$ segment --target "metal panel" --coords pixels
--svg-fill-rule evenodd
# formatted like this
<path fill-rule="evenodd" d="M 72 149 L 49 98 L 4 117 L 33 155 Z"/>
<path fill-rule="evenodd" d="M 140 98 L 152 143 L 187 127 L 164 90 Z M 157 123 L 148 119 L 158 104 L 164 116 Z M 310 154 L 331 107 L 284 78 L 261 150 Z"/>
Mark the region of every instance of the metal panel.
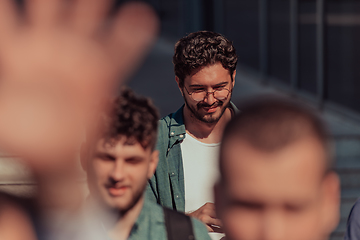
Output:
<path fill-rule="evenodd" d="M 268 56 L 268 23 L 268 0 L 259 0 L 259 23 L 260 49 L 260 70 L 261 74 L 262 82 L 265 83 L 267 82 L 268 66 L 268 61 L 269 57 Z"/>
<path fill-rule="evenodd" d="M 324 93 L 325 85 L 325 61 L 324 52 L 325 54 L 324 47 L 324 41 L 325 19 L 325 0 L 317 0 L 316 25 L 317 23 L 317 33 L 316 40 L 317 52 L 316 56 L 317 60 L 317 94 L 318 104 L 319 108 L 322 108 L 324 100 L 325 92 Z"/>
<path fill-rule="evenodd" d="M 223 0 L 215 0 L 213 1 L 214 7 L 214 30 L 215 32 L 224 33 L 224 5 Z"/>
<path fill-rule="evenodd" d="M 299 46 L 298 40 L 299 30 L 298 19 L 299 15 L 299 11 L 298 0 L 291 0 L 290 3 L 290 59 L 291 63 L 290 68 L 291 87 L 293 92 L 295 92 L 299 85 L 298 82 L 298 72 Z"/>

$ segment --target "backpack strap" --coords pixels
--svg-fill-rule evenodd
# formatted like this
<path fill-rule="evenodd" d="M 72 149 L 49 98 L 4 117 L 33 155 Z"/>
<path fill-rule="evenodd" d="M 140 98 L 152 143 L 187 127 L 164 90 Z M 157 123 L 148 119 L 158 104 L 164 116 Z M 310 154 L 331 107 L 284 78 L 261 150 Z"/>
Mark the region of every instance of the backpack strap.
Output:
<path fill-rule="evenodd" d="M 195 238 L 193 231 L 192 223 L 190 217 L 186 215 L 183 213 L 164 207 L 163 208 L 164 216 L 166 229 L 167 231 L 168 240 L 194 240 Z"/>

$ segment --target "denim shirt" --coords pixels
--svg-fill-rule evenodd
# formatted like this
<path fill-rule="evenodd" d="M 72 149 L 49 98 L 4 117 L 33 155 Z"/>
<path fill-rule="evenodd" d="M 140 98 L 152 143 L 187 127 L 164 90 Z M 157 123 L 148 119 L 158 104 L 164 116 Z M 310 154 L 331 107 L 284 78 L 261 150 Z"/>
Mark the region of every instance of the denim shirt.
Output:
<path fill-rule="evenodd" d="M 185 210 L 185 197 L 184 176 L 182 156 L 180 145 L 186 135 L 186 131 L 183 118 L 183 111 L 184 105 L 174 113 L 168 115 L 160 120 L 159 123 L 158 138 L 156 147 L 159 152 L 159 162 L 155 174 L 149 181 L 146 192 L 146 198 L 163 206 L 184 212 Z M 239 111 L 234 104 L 231 101 L 229 106 L 235 113 Z"/>
<path fill-rule="evenodd" d="M 167 240 L 167 234 L 164 217 L 163 208 L 157 204 L 145 200 L 143 207 L 139 215 L 137 220 L 132 229 L 130 233 L 129 240 Z M 200 240 L 210 240 L 206 227 L 200 222 L 192 218 L 191 217 L 193 229 L 195 239 Z"/>

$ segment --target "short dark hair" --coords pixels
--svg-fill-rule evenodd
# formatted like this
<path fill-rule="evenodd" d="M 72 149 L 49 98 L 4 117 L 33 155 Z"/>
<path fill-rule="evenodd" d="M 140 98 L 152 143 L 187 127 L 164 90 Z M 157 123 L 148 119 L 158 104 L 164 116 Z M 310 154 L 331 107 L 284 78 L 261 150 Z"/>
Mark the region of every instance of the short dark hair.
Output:
<path fill-rule="evenodd" d="M 238 105 L 241 112 L 232 119 L 227 125 L 223 133 L 221 151 L 221 155 L 226 147 L 227 141 L 231 141 L 235 139 L 241 139 L 247 142 L 256 149 L 265 152 L 274 152 L 281 149 L 294 142 L 304 137 L 309 136 L 315 137 L 324 147 L 327 155 L 325 171 L 331 170 L 333 162 L 330 153 L 330 135 L 323 121 L 312 109 L 292 100 L 283 97 L 267 96 L 263 96 L 248 100 Z M 223 170 L 222 161 L 220 161 L 220 171 L 223 176 Z"/>
<path fill-rule="evenodd" d="M 117 140 L 121 137 L 125 136 L 128 143 L 132 143 L 137 142 L 141 144 L 143 148 L 151 147 L 153 150 L 156 143 L 159 114 L 158 111 L 149 98 L 136 96 L 134 92 L 127 88 L 123 88 L 120 95 L 111 102 L 109 111 L 104 115 L 101 128 L 102 132 L 101 138 L 104 138 L 106 143 L 110 143 Z"/>
<path fill-rule="evenodd" d="M 175 52 L 173 57 L 173 61 L 175 74 L 179 79 L 179 83 L 180 87 L 183 87 L 185 77 L 189 75 L 194 71 L 202 67 L 214 64 L 220 62 L 224 68 L 228 70 L 232 78 L 233 74 L 236 69 L 237 61 L 237 57 L 235 49 L 231 41 L 230 41 L 221 34 L 209 31 L 201 31 L 192 33 L 185 37 L 180 39 L 175 45 Z"/>

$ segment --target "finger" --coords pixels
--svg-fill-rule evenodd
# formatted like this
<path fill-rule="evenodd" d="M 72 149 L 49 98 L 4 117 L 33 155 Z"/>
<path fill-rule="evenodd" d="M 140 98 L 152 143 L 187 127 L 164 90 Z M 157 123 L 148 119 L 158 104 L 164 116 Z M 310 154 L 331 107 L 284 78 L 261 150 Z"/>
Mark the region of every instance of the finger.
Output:
<path fill-rule="evenodd" d="M 58 23 L 61 16 L 64 12 L 63 13 L 65 1 L 57 0 L 26 0 L 25 4 L 26 14 L 26 18 L 30 24 L 36 27 L 42 28 L 46 28 L 51 27 Z"/>
<path fill-rule="evenodd" d="M 74 10 L 71 17 L 72 19 L 72 23 L 75 29 L 87 35 L 89 35 L 97 31 L 100 25 L 104 23 L 104 19 L 107 14 L 108 13 L 111 1 L 107 0 L 76 0 L 74 4 Z"/>
<path fill-rule="evenodd" d="M 212 203 L 208 202 L 201 207 L 203 209 L 202 212 L 207 215 L 208 215 L 213 218 L 217 218 L 216 217 L 215 205 Z"/>
<path fill-rule="evenodd" d="M 214 232 L 213 228 L 207 225 L 205 225 L 207 229 L 208 232 Z"/>
<path fill-rule="evenodd" d="M 204 216 L 200 217 L 200 220 L 205 224 L 210 226 L 214 225 L 215 226 L 221 227 L 222 225 L 221 221 L 219 219 L 210 217 L 211 216 L 202 215 Z"/>
<path fill-rule="evenodd" d="M 17 12 L 14 3 L 14 1 L 10 0 L 1 0 L 0 3 L 0 42 L 2 42 L 9 38 L 15 30 L 17 24 L 18 18 Z"/>
<path fill-rule="evenodd" d="M 114 20 L 112 28 L 106 40 L 106 46 L 108 46 L 108 50 L 112 55 L 115 62 L 118 68 L 119 74 L 121 78 L 127 77 L 128 74 L 135 68 L 137 63 L 145 53 L 155 38 L 158 28 L 158 20 L 153 10 L 145 4 L 137 3 L 129 3 L 120 9 Z"/>
<path fill-rule="evenodd" d="M 221 227 L 214 225 L 212 225 L 210 226 L 213 232 L 220 233 L 224 233 L 223 229 Z"/>

